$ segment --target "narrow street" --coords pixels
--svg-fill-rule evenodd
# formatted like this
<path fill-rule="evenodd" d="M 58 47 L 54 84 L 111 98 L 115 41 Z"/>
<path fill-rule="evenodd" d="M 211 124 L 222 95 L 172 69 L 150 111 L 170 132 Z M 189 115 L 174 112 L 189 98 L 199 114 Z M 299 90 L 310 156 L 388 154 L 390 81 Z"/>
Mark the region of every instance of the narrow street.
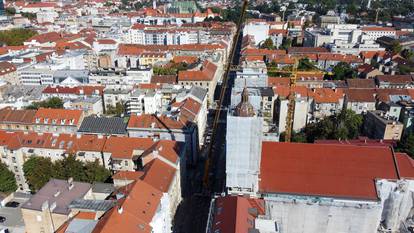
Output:
<path fill-rule="evenodd" d="M 228 108 L 230 104 L 231 91 L 234 81 L 235 73 L 231 72 L 228 78 L 224 97 L 217 127 L 214 143 L 212 146 L 212 152 L 209 181 L 211 190 L 206 190 L 203 185 L 203 181 L 206 158 L 208 151 L 208 144 L 204 145 L 200 153 L 200 159 L 194 167 L 188 168 L 188 172 L 187 179 L 183 181 L 182 187 L 184 195 L 183 200 L 177 210 L 174 221 L 173 233 L 205 233 L 209 209 L 212 195 L 223 193 L 225 190 L 225 173 L 226 133 L 226 120 Z M 240 57 L 241 35 L 237 42 L 235 55 L 231 63 L 237 66 Z M 211 128 L 213 123 L 214 117 L 216 113 L 216 109 L 210 109 L 208 119 L 207 129 Z M 223 85 L 216 86 L 216 93 L 220 93 Z M 219 94 L 216 94 L 215 99 L 219 98 Z M 210 195 L 205 195 L 209 191 Z"/>

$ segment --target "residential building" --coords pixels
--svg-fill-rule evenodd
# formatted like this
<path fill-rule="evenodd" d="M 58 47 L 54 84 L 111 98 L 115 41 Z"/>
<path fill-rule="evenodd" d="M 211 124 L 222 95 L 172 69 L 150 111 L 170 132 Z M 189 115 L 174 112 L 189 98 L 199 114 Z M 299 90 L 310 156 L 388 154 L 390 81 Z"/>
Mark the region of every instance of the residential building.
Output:
<path fill-rule="evenodd" d="M 33 130 L 36 132 L 43 133 L 47 132 L 54 133 L 76 133 L 83 119 L 84 115 L 82 110 L 55 109 L 40 108 L 36 112 L 33 118 L 32 122 L 33 126 Z"/>
<path fill-rule="evenodd" d="M 211 102 L 214 97 L 214 93 L 216 86 L 221 74 L 218 70 L 218 66 L 210 61 L 204 61 L 200 70 L 194 70 L 180 71 L 178 74 L 178 84 L 185 86 L 195 86 L 207 89 L 208 91 L 208 98 Z"/>
<path fill-rule="evenodd" d="M 16 85 L 19 84 L 19 78 L 18 80 L 17 70 L 16 66 L 11 63 L 7 62 L 0 62 L 0 79 L 12 85 Z"/>
<path fill-rule="evenodd" d="M 126 128 L 127 124 L 126 119 L 119 117 L 103 117 L 91 115 L 84 118 L 78 130 L 79 133 L 86 134 L 90 134 L 110 136 L 126 136 L 127 134 Z"/>
<path fill-rule="evenodd" d="M 349 109 L 355 112 L 356 114 L 360 114 L 365 113 L 368 111 L 372 111 L 376 110 L 376 100 L 375 98 L 376 94 L 374 90 L 372 89 L 349 89 L 345 90 L 345 96 L 344 105 L 346 109 Z"/>
<path fill-rule="evenodd" d="M 234 114 L 230 114 L 227 116 L 226 153 L 226 189 L 229 194 L 245 194 L 254 195 L 258 190 L 258 175 L 260 172 L 260 158 L 262 131 L 263 120 L 255 114 L 254 107 L 249 101 L 249 95 L 247 90 L 245 87 L 242 93 L 241 102 L 235 107 Z"/>
<path fill-rule="evenodd" d="M 199 143 L 198 139 L 199 137 L 199 133 L 196 124 L 185 118 L 175 117 L 169 117 L 165 115 L 143 114 L 139 116 L 131 115 L 128 124 L 127 129 L 129 137 L 135 138 L 139 138 L 151 140 L 171 140 L 179 142 L 187 143 L 190 152 L 189 159 L 185 162 L 191 163 L 197 160 Z"/>
<path fill-rule="evenodd" d="M 373 146 L 318 144 L 308 144 L 263 142 L 260 173 L 259 192 L 265 203 L 266 215 L 262 218 L 270 220 L 277 225 L 280 232 L 301 232 L 314 233 L 339 231 L 343 232 L 358 233 L 384 231 L 397 231 L 406 224 L 406 219 L 411 218 L 410 207 L 405 204 L 405 199 L 412 194 L 406 189 L 412 185 L 413 169 L 409 164 L 412 160 L 405 154 L 395 154 L 392 149 L 384 146 Z M 315 219 L 329 219 L 329 221 L 319 222 Z"/>
<path fill-rule="evenodd" d="M 403 124 L 399 122 L 399 114 L 396 116 L 384 111 L 379 110 L 375 111 L 370 111 L 366 114 L 364 122 L 364 131 L 369 138 L 378 139 L 391 140 L 395 140 L 397 141 L 401 139 L 402 133 L 404 128 Z"/>
<path fill-rule="evenodd" d="M 92 195 L 92 185 L 88 183 L 76 182 L 71 177 L 68 181 L 64 180 L 52 179 L 45 185 L 32 197 L 25 203 L 23 204 L 22 209 L 23 218 L 26 226 L 26 231 L 29 233 L 39 233 L 37 232 L 53 233 L 69 219 L 77 213 L 70 208 L 70 204 L 77 199 L 86 199 Z"/>

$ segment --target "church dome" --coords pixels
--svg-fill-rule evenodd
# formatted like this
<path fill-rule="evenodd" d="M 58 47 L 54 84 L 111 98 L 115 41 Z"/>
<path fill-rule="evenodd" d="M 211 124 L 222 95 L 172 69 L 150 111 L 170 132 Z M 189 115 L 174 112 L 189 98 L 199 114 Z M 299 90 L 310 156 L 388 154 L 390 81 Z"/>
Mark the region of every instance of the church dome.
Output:
<path fill-rule="evenodd" d="M 242 98 L 240 103 L 236 106 L 235 113 L 237 116 L 244 117 L 253 117 L 255 114 L 253 106 L 250 104 L 249 100 L 249 96 L 247 88 L 244 88 L 242 94 Z"/>

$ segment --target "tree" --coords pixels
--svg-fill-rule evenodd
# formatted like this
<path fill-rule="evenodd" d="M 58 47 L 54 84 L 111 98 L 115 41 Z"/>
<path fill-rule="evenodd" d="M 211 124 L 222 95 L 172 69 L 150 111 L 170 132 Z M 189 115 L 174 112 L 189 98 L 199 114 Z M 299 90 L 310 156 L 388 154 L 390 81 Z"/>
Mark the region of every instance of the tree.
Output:
<path fill-rule="evenodd" d="M 0 163 L 0 192 L 7 193 L 14 192 L 17 188 L 15 177 L 13 172 L 12 172 L 8 169 L 7 165 L 1 162 Z"/>
<path fill-rule="evenodd" d="M 53 177 L 54 170 L 53 169 L 53 163 L 52 163 L 50 158 L 46 158 L 37 156 L 33 156 L 28 159 L 23 165 L 23 169 L 25 177 L 30 188 L 32 192 L 36 192 L 37 191 L 45 185 L 49 180 L 49 179 Z"/>
<path fill-rule="evenodd" d="M 414 57 L 414 52 L 412 50 L 408 49 L 404 49 L 401 53 L 401 56 L 408 60 L 412 60 Z"/>
<path fill-rule="evenodd" d="M 29 18 L 27 19 L 32 20 L 36 19 L 36 14 L 35 13 L 23 12 L 20 14 L 24 17 Z"/>
<path fill-rule="evenodd" d="M 397 41 L 393 41 L 392 46 L 391 44 L 391 48 L 392 52 L 396 53 L 400 53 L 402 49 L 402 48 L 401 44 Z"/>
<path fill-rule="evenodd" d="M 316 123 L 310 124 L 304 129 L 305 135 L 308 142 L 313 142 L 319 139 L 336 139 L 334 140 L 343 139 L 353 139 L 357 138 L 360 134 L 362 123 L 363 125 L 363 120 L 362 116 L 357 114 L 351 110 L 347 109 L 341 110 L 341 112 L 326 118 Z"/>
<path fill-rule="evenodd" d="M 414 158 L 414 133 L 412 132 L 408 133 L 406 133 L 398 144 L 396 149 L 397 151 L 406 153 L 409 155 L 413 158 Z"/>
<path fill-rule="evenodd" d="M 344 80 L 350 78 L 355 78 L 357 75 L 357 73 L 348 63 L 344 62 L 339 62 L 333 69 L 333 79 L 336 80 Z"/>
<path fill-rule="evenodd" d="M 125 107 L 123 103 L 122 102 L 118 102 L 115 107 L 111 105 L 107 105 L 106 110 L 106 114 L 111 115 L 121 116 L 121 115 L 125 113 Z"/>
<path fill-rule="evenodd" d="M 292 40 L 289 38 L 284 38 L 280 47 L 282 49 L 286 50 L 292 46 Z"/>
<path fill-rule="evenodd" d="M 8 7 L 4 9 L 6 10 L 5 11 L 6 15 L 7 15 L 11 16 L 16 14 L 16 9 L 12 7 Z"/>
<path fill-rule="evenodd" d="M 86 182 L 93 183 L 94 181 L 101 182 L 105 182 L 110 176 L 111 178 L 111 172 L 107 169 L 100 165 L 98 160 L 93 161 L 95 162 L 88 162 L 85 164 L 85 168 Z"/>
<path fill-rule="evenodd" d="M 54 178 L 61 179 L 65 179 L 65 180 L 71 177 L 76 181 L 86 181 L 87 179 L 86 175 L 84 171 L 83 163 L 81 161 L 77 160 L 75 155 L 71 154 L 68 155 L 68 156 L 63 159 L 56 161 L 53 165 L 54 175 L 53 173 Z"/>
<path fill-rule="evenodd" d="M 49 99 L 44 101 L 39 102 L 35 102 L 30 105 L 25 108 L 27 109 L 33 109 L 46 108 L 59 109 L 63 109 L 63 102 L 60 98 L 56 97 L 53 97 Z"/>
<path fill-rule="evenodd" d="M 317 69 L 313 63 L 312 65 L 312 62 L 307 58 L 303 58 L 298 61 L 298 70 L 304 71 L 317 70 Z"/>
<path fill-rule="evenodd" d="M 274 47 L 273 40 L 271 38 L 267 38 L 261 45 L 260 48 L 267 49 L 274 49 Z"/>
<path fill-rule="evenodd" d="M 35 35 L 38 33 L 30 29 L 25 29 L 19 28 L 17 29 L 12 29 L 8 30 L 0 31 L 0 45 L 5 44 L 9 46 L 14 46 L 23 45 L 23 42 Z"/>

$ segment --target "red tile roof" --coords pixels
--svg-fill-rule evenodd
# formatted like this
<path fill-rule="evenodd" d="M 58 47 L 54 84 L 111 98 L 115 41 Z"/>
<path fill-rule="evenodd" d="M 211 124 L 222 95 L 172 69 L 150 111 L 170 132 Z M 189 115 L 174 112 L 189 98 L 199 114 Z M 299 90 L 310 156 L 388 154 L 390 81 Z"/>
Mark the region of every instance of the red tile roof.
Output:
<path fill-rule="evenodd" d="M 413 83 L 413 76 L 411 75 L 379 75 L 375 78 L 379 81 L 382 82 L 388 82 L 392 84 L 406 84 Z"/>
<path fill-rule="evenodd" d="M 304 195 L 371 200 L 376 200 L 378 199 L 374 180 L 378 178 L 391 179 L 398 179 L 393 160 L 393 155 L 391 149 L 382 147 L 368 147 L 341 145 L 310 144 L 292 143 L 263 142 L 262 151 L 261 167 L 259 188 L 261 193 L 271 193 L 294 194 Z"/>
<path fill-rule="evenodd" d="M 104 145 L 107 137 L 99 137 L 96 135 L 81 135 L 79 136 L 71 134 L 63 134 L 55 135 L 50 133 L 46 133 L 40 134 L 33 132 L 21 132 L 23 131 L 12 132 L 0 131 L 0 145 L 6 146 L 10 149 L 18 149 L 23 147 L 28 148 L 39 148 L 58 149 L 63 150 L 68 153 L 74 153 L 80 151 L 94 151 L 98 152 L 102 151 Z"/>
<path fill-rule="evenodd" d="M 25 41 L 29 42 L 34 41 L 35 41 L 41 44 L 51 42 L 56 42 L 63 38 L 61 36 L 59 33 L 55 32 L 49 32 L 47 33 L 36 35 L 32 37 Z"/>
<path fill-rule="evenodd" d="M 215 205 L 214 217 L 214 221 L 212 225 L 212 232 L 229 233 L 243 232 L 248 233 L 250 228 L 254 228 L 254 220 L 257 216 L 254 211 L 251 211 L 253 208 L 257 210 L 257 214 L 264 214 L 264 201 L 260 199 L 250 199 L 245 197 L 237 196 L 226 196 L 217 198 Z"/>
<path fill-rule="evenodd" d="M 151 78 L 151 83 L 155 84 L 159 83 L 164 84 L 162 83 L 175 84 L 177 83 L 177 76 L 175 75 L 153 75 Z"/>
<path fill-rule="evenodd" d="M 376 93 L 375 89 L 353 89 L 349 88 L 351 89 L 346 89 L 344 90 L 346 97 L 349 102 L 376 102 L 375 98 L 376 94 Z"/>
<path fill-rule="evenodd" d="M 339 103 L 342 98 L 343 101 L 344 96 L 343 91 L 339 89 L 336 89 L 334 90 L 330 88 L 313 88 L 308 92 L 308 96 L 311 98 L 313 98 L 316 103 Z"/>
<path fill-rule="evenodd" d="M 217 66 L 213 63 L 207 60 L 203 62 L 202 69 L 198 71 L 180 71 L 178 74 L 178 81 L 209 81 L 213 80 L 217 69 Z"/>
<path fill-rule="evenodd" d="M 36 113 L 36 110 L 15 110 L 11 108 L 7 107 L 7 108 L 0 109 L 0 122 L 4 123 L 11 122 L 9 123 L 14 123 L 29 124 L 33 122 L 33 119 Z"/>
<path fill-rule="evenodd" d="M 148 164 L 147 164 L 145 168 L 144 169 L 146 170 L 145 175 L 140 178 L 146 183 L 149 184 L 158 190 L 158 191 L 166 193 L 170 190 L 170 187 L 177 171 L 178 170 L 174 168 L 159 159 L 155 159 Z"/>
<path fill-rule="evenodd" d="M 38 124 L 59 125 L 73 125 L 75 126 L 79 124 L 83 114 L 82 110 L 77 110 L 59 109 L 41 108 L 37 110 L 37 111 L 32 122 L 33 123 Z"/>
<path fill-rule="evenodd" d="M 150 224 L 158 209 L 161 201 L 162 193 L 150 185 L 142 181 L 139 180 L 128 186 L 129 192 L 126 198 L 119 202 L 119 207 L 115 206 L 102 217 L 96 226 L 92 233 L 108 233 L 119 232 L 142 233 L 149 233 L 153 230 Z M 119 210 L 122 206 L 122 211 L 119 211 Z"/>
<path fill-rule="evenodd" d="M 187 122 L 183 122 L 179 120 L 175 120 L 171 118 L 164 115 L 158 116 L 151 114 L 143 114 L 139 116 L 133 115 L 131 116 L 128 123 L 128 128 L 134 128 L 151 129 L 149 128 L 158 129 L 182 129 L 186 127 Z"/>
<path fill-rule="evenodd" d="M 141 138 L 119 137 L 109 137 L 106 141 L 105 145 L 103 148 L 103 152 L 111 153 L 112 158 L 117 158 L 132 159 L 134 150 L 139 150 L 143 152 L 147 150 L 152 146 L 155 144 L 151 138 Z"/>
<path fill-rule="evenodd" d="M 173 62 L 178 63 L 184 62 L 185 63 L 190 64 L 194 63 L 198 61 L 198 57 L 194 56 L 174 56 L 173 61 Z"/>
<path fill-rule="evenodd" d="M 408 155 L 404 153 L 396 153 L 396 158 L 399 171 L 400 175 L 401 178 L 414 179 L 414 160 Z"/>
<path fill-rule="evenodd" d="M 188 120 L 191 121 L 195 121 L 195 119 L 197 116 L 201 108 L 201 104 L 193 99 L 191 98 L 187 98 L 186 100 L 185 98 L 183 105 L 181 105 L 180 110 L 180 117 L 184 117 Z"/>
<path fill-rule="evenodd" d="M 84 95 L 88 95 L 86 96 L 93 95 L 101 95 L 103 94 L 104 86 L 78 86 L 74 87 L 62 86 L 47 86 L 42 92 L 42 93 L 47 94 L 67 94 Z"/>
<path fill-rule="evenodd" d="M 362 27 L 362 31 L 385 31 L 394 32 L 396 31 L 395 28 L 389 27 Z"/>
<path fill-rule="evenodd" d="M 0 62 L 0 76 L 5 75 L 12 72 L 16 71 L 16 66 L 9 62 Z"/>
<path fill-rule="evenodd" d="M 310 53 L 312 54 L 329 53 L 329 50 L 325 48 L 321 47 L 290 47 L 288 50 L 288 54 L 295 54 L 293 53 L 300 54 L 305 54 Z"/>

